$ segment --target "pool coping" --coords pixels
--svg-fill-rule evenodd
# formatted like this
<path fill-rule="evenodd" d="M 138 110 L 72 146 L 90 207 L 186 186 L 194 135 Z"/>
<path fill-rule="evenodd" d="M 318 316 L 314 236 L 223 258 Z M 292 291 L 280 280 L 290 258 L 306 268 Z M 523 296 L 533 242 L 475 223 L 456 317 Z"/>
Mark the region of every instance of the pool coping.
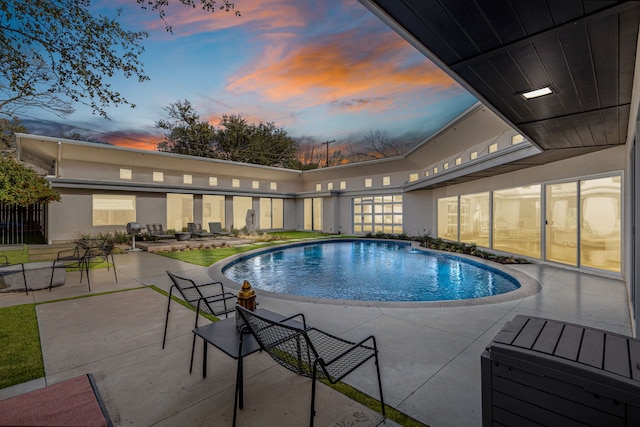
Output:
<path fill-rule="evenodd" d="M 506 265 L 468 255 L 425 248 L 420 246 L 418 242 L 393 239 L 357 238 L 328 238 L 299 241 L 280 245 L 259 248 L 228 257 L 215 263 L 208 268 L 207 273 L 212 280 L 221 282 L 225 287 L 236 291 L 240 290 L 242 284 L 229 279 L 223 274 L 223 270 L 227 265 L 263 252 L 268 252 L 285 248 L 323 243 L 359 241 L 388 243 L 392 242 L 406 244 L 417 250 L 461 258 L 493 268 L 511 276 L 521 284 L 519 289 L 498 295 L 460 300 L 425 301 L 417 302 L 403 301 L 399 302 L 379 301 L 366 301 L 308 297 L 268 291 L 256 289 L 257 298 L 266 297 L 302 302 L 350 306 L 403 308 L 442 307 L 456 307 L 482 305 L 519 300 L 537 293 L 542 289 L 541 284 L 530 276 Z"/>

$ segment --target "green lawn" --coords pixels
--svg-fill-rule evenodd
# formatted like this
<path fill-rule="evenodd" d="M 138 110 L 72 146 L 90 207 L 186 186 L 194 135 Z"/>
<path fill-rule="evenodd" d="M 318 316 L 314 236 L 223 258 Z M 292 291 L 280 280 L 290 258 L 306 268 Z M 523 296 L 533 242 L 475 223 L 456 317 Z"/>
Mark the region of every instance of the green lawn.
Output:
<path fill-rule="evenodd" d="M 207 267 L 227 257 L 255 249 L 267 247 L 282 244 L 282 242 L 264 242 L 239 246 L 192 250 L 180 252 L 159 252 L 158 254 L 193 264 Z M 333 235 L 315 233 L 300 231 L 289 231 L 287 232 L 275 232 L 267 234 L 275 237 L 279 240 L 296 240 L 312 238 L 322 238 L 330 236 L 337 237 Z"/>
<path fill-rule="evenodd" d="M 0 349 L 0 389 L 13 385 L 39 378 L 44 377 L 44 370 L 36 312 L 34 304 L 17 305 L 0 309 Z"/>
<path fill-rule="evenodd" d="M 28 252 L 26 246 L 21 250 L 4 250 L 0 251 L 0 255 L 4 255 L 7 256 L 9 263 L 13 264 L 20 263 L 25 263 L 29 262 Z"/>

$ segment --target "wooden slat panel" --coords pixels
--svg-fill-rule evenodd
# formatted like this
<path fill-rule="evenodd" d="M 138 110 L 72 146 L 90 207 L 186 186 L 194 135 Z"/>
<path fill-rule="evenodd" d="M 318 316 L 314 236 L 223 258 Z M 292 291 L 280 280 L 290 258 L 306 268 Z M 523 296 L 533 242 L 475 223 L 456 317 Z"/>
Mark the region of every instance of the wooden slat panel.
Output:
<path fill-rule="evenodd" d="M 501 408 L 494 408 L 494 413 L 495 415 L 493 424 L 485 424 L 485 426 L 491 426 L 495 427 L 502 426 L 533 427 L 543 427 L 543 424 L 538 423 L 534 421 L 527 419 L 517 414 L 508 411 Z"/>
<path fill-rule="evenodd" d="M 640 341 L 634 340 L 629 340 L 629 348 L 630 360 L 631 372 L 632 372 L 631 376 L 633 380 L 640 381 Z"/>
<path fill-rule="evenodd" d="M 527 323 L 522 329 L 515 340 L 513 341 L 512 345 L 524 348 L 529 349 L 533 346 L 538 337 L 546 322 L 544 319 L 536 318 L 531 318 Z"/>
<path fill-rule="evenodd" d="M 580 403 L 585 405 L 621 418 L 625 417 L 625 406 L 608 396 L 596 395 L 592 392 L 586 390 L 581 386 L 556 378 L 551 375 L 542 375 L 538 372 L 534 372 L 517 368 L 503 364 L 492 366 L 492 374 L 497 377 L 502 377 L 518 383 L 523 384 L 536 389 L 545 391 L 556 396 Z"/>
<path fill-rule="evenodd" d="M 605 108 L 619 105 L 618 92 L 619 73 L 618 64 L 618 40 L 617 36 L 618 28 L 618 15 L 612 15 L 603 18 L 597 22 L 597 25 L 591 25 L 587 26 L 590 46 L 593 52 L 594 70 L 597 86 L 600 108 Z"/>
<path fill-rule="evenodd" d="M 486 18 L 490 23 L 495 34 L 497 34 L 503 45 L 526 37 L 526 33 L 520 24 L 515 13 L 511 7 L 510 0 L 475 0 L 482 10 Z"/>
<path fill-rule="evenodd" d="M 584 329 L 583 328 L 570 325 L 566 325 L 562 333 L 554 354 L 556 356 L 575 361 L 577 359 Z"/>
<path fill-rule="evenodd" d="M 502 408 L 506 408 L 508 411 L 526 416 L 528 420 L 534 420 L 546 426 L 579 427 L 584 427 L 584 423 L 572 419 L 546 409 L 512 397 L 502 393 L 494 392 L 493 397 L 494 405 Z M 496 413 L 495 407 L 493 412 Z M 501 422 L 502 420 L 497 420 Z"/>
<path fill-rule="evenodd" d="M 628 343 L 628 339 L 619 336 L 606 334 L 605 339 L 604 370 L 629 378 L 631 374 L 630 369 L 630 364 Z"/>
<path fill-rule="evenodd" d="M 527 322 L 528 318 L 524 316 L 516 316 L 514 319 L 506 323 L 502 329 L 496 336 L 493 341 L 497 343 L 507 344 L 511 344 L 521 330 Z"/>
<path fill-rule="evenodd" d="M 582 344 L 579 353 L 578 362 L 600 369 L 603 367 L 604 351 L 604 334 L 603 332 L 590 329 L 585 329 L 583 336 Z"/>
<path fill-rule="evenodd" d="M 553 354 L 563 329 L 564 325 L 560 323 L 551 321 L 547 321 L 536 342 L 533 347 L 533 350 L 548 354 Z"/>
<path fill-rule="evenodd" d="M 611 427 L 624 425 L 623 419 L 585 405 L 548 393 L 549 387 L 547 387 L 543 390 L 539 390 L 529 386 L 517 383 L 501 377 L 494 377 L 493 382 L 494 394 L 493 392 L 494 406 L 502 407 L 511 411 L 514 406 L 503 406 L 501 398 L 496 395 L 503 394 L 523 402 L 530 406 L 538 408 L 537 411 L 542 411 L 554 413 L 555 416 L 562 416 L 571 421 L 588 425 L 606 426 Z M 567 424 L 547 423 L 547 425 L 569 425 Z M 529 417 L 540 422 L 540 418 L 534 416 L 535 417 Z"/>

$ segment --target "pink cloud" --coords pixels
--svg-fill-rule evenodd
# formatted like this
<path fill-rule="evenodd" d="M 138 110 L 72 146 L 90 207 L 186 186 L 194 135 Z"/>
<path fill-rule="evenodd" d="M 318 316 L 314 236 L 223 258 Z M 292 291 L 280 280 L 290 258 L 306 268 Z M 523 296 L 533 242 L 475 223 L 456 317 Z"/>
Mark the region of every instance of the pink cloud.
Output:
<path fill-rule="evenodd" d="M 336 107 L 342 106 L 347 109 L 381 108 L 388 105 L 395 96 L 426 89 L 437 90 L 458 86 L 446 74 L 427 61 L 409 61 L 412 55 L 416 55 L 414 48 L 393 33 L 377 34 L 372 44 L 371 34 L 365 35 L 353 31 L 326 37 L 317 42 L 291 48 L 285 43 L 275 43 L 267 47 L 261 57 L 229 80 L 227 90 L 236 93 L 256 93 L 266 101 L 276 103 L 288 102 L 299 108 L 328 103 Z"/>

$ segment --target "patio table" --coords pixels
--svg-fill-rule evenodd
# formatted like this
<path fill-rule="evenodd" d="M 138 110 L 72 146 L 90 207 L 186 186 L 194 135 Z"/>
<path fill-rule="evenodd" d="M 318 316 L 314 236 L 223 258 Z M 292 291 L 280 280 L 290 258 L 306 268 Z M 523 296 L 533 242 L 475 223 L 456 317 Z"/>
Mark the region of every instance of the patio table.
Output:
<path fill-rule="evenodd" d="M 237 326 L 235 316 L 193 329 L 194 338 L 199 337 L 203 339 L 203 365 L 202 372 L 203 378 L 206 378 L 207 372 L 207 352 L 208 344 L 211 344 L 230 357 L 238 361 L 237 366 L 234 402 L 234 408 L 233 425 L 235 426 L 237 408 L 243 409 L 243 358 L 260 350 L 260 346 L 252 334 L 245 328 L 240 331 Z M 278 321 L 288 319 L 286 316 L 264 309 L 257 309 L 256 312 L 260 315 L 267 318 Z M 288 325 L 299 327 L 305 327 L 302 323 L 295 320 L 287 320 Z M 190 371 L 191 372 L 193 364 L 194 349 L 192 348 Z"/>

